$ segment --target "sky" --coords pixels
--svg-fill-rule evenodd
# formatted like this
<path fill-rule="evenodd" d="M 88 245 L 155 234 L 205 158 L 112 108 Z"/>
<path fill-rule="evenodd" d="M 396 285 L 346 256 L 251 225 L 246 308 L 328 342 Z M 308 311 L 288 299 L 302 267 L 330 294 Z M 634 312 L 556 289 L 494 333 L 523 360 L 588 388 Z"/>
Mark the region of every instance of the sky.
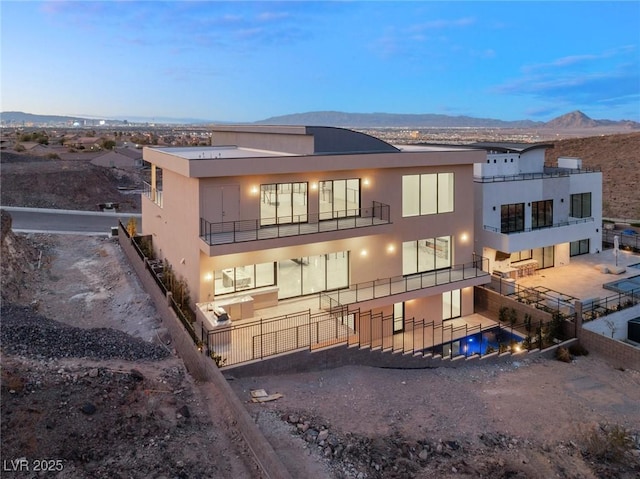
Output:
<path fill-rule="evenodd" d="M 229 1 L 0 1 L 1 33 L 0 110 L 124 120 L 173 118 L 215 121 L 250 122 L 286 114 L 330 110 L 357 113 L 428 113 L 498 119 L 546 121 L 578 109 L 592 118 L 640 121 L 640 2 L 635 0 L 614 2 L 506 1 L 391 1 L 303 1 Z"/>

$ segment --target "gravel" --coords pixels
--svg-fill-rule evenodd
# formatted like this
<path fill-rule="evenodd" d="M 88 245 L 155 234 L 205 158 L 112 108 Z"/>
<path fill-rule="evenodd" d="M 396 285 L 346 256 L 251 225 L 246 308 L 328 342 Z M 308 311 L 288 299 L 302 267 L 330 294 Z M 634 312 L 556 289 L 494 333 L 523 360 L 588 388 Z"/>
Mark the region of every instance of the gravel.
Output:
<path fill-rule="evenodd" d="M 49 359 L 70 358 L 139 360 L 158 360 L 166 358 L 170 355 L 170 351 L 160 345 L 146 342 L 115 329 L 105 328 L 84 329 L 66 325 L 41 315 L 31 308 L 4 302 L 2 306 L 2 328 L 0 332 L 0 342 L 5 353 L 35 358 Z"/>

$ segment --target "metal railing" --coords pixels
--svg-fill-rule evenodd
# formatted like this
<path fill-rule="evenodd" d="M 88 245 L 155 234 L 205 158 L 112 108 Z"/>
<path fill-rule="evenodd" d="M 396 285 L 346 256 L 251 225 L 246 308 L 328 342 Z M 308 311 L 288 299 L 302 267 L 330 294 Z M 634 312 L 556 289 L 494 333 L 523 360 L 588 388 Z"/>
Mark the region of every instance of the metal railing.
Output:
<path fill-rule="evenodd" d="M 474 176 L 474 182 L 483 183 L 518 181 L 564 177 L 575 174 L 583 174 L 600 172 L 602 170 L 599 167 L 587 169 L 576 169 L 553 167 L 544 167 L 544 171 L 539 173 L 525 173 L 514 175 Z"/>
<path fill-rule="evenodd" d="M 195 344 L 199 344 L 200 340 L 194 327 L 194 319 L 186 316 L 180 306 L 169 292 L 162 280 L 162 270 L 155 267 L 158 263 L 151 260 L 144 254 L 138 243 L 140 237 L 131 237 L 122 222 L 119 222 L 121 229 L 130 241 L 134 249 L 143 261 L 145 268 L 150 274 L 156 284 L 163 294 L 169 298 L 169 303 L 174 312 Z"/>
<path fill-rule="evenodd" d="M 364 227 L 390 224 L 390 206 L 385 204 L 374 201 L 371 207 L 345 210 L 331 213 L 319 213 L 273 218 L 265 218 L 213 223 L 201 218 L 200 223 L 200 237 L 209 245 L 216 245 L 260 240 L 302 235 Z"/>
<path fill-rule="evenodd" d="M 312 351 L 335 346 L 352 346 L 385 352 L 409 354 L 420 357 L 438 357 L 454 359 L 460 357 L 482 356 L 494 353 L 515 352 L 542 348 L 554 343 L 549 335 L 550 325 L 541 321 L 525 323 L 479 325 L 471 326 L 467 324 L 459 325 L 424 320 L 404 319 L 402 331 L 393 331 L 395 321 L 393 315 L 341 308 L 333 312 L 315 313 L 305 311 L 271 319 L 254 321 L 230 327 L 225 330 L 210 330 L 206 332 L 205 345 L 209 355 L 218 357 L 221 363 L 228 367 L 266 359 L 274 356 L 305 350 Z"/>
<path fill-rule="evenodd" d="M 453 265 L 448 268 L 402 276 L 393 277 L 355 284 L 346 289 L 328 292 L 320 293 L 320 308 L 329 309 L 338 305 L 350 304 L 408 292 L 484 276 L 489 276 L 488 270 L 489 260 L 479 256 L 471 262 Z"/>
<path fill-rule="evenodd" d="M 583 323 L 591 321 L 636 305 L 640 303 L 640 288 L 636 288 L 625 292 L 621 292 L 604 298 L 596 298 L 584 301 L 582 308 L 582 317 Z"/>
<path fill-rule="evenodd" d="M 148 198 L 156 204 L 161 207 L 163 206 L 163 194 L 162 190 L 156 188 L 146 182 L 143 182 L 143 189 L 142 194 Z"/>
<path fill-rule="evenodd" d="M 502 232 L 501 228 L 487 225 L 483 225 L 483 229 L 497 233 L 510 235 L 511 234 L 525 233 L 542 230 L 553 228 L 563 227 L 578 224 L 586 223 L 595 221 L 593 217 L 589 217 L 587 218 L 582 218 L 573 220 L 569 220 L 561 222 L 546 226 L 541 226 L 534 228 L 523 228 L 522 230 L 514 231 Z"/>
<path fill-rule="evenodd" d="M 628 248 L 632 249 L 636 251 L 640 251 L 640 234 L 624 234 L 620 231 L 612 230 L 608 230 L 604 229 L 602 233 L 602 243 L 612 247 L 614 244 L 614 240 L 615 236 L 619 236 L 619 245 L 621 249 Z"/>

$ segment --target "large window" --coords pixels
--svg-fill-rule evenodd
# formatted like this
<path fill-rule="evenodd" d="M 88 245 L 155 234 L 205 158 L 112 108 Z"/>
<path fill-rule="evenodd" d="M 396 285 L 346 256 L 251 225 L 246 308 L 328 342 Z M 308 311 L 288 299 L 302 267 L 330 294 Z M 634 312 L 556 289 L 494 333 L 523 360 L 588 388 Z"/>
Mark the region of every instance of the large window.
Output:
<path fill-rule="evenodd" d="M 515 204 L 511 204 L 501 205 L 501 233 L 507 233 L 520 232 L 524 231 L 524 203 L 519 203 Z"/>
<path fill-rule="evenodd" d="M 345 180 L 331 180 L 319 182 L 319 205 L 320 219 L 330 219 L 349 216 L 360 216 L 360 179 L 347 179 Z"/>
<path fill-rule="evenodd" d="M 533 229 L 548 227 L 553 226 L 553 200 L 544 200 L 542 201 L 532 202 L 531 206 L 532 228 Z"/>
<path fill-rule="evenodd" d="M 291 183 L 265 184 L 261 185 L 260 220 L 261 226 L 288 223 L 298 223 L 307 221 L 307 201 L 308 197 L 307 190 L 307 183 L 302 182 L 300 183 Z"/>
<path fill-rule="evenodd" d="M 275 285 L 275 263 L 265 263 L 261 264 L 243 266 L 216 271 L 214 277 L 214 294 L 218 295 Z"/>
<path fill-rule="evenodd" d="M 416 241 L 403 242 L 403 275 L 407 275 L 417 273 L 431 271 L 450 267 L 452 255 L 451 248 L 451 236 L 445 236 L 443 237 L 429 238 Z"/>
<path fill-rule="evenodd" d="M 442 319 L 446 320 L 459 317 L 461 316 L 461 290 L 459 289 L 445 292 L 442 295 Z"/>
<path fill-rule="evenodd" d="M 572 194 L 571 197 L 570 216 L 576 218 L 587 218 L 592 216 L 591 201 L 591 193 Z"/>
<path fill-rule="evenodd" d="M 324 291 L 348 287 L 349 275 L 349 251 L 297 258 L 278 262 L 278 275 L 279 299 L 301 296 Z"/>
<path fill-rule="evenodd" d="M 570 256 L 575 256 L 584 254 L 588 254 L 590 249 L 590 239 L 582 239 L 584 240 L 575 241 L 570 243 Z"/>
<path fill-rule="evenodd" d="M 403 217 L 434 214 L 450 212 L 454 211 L 454 173 L 439 173 L 435 174 L 409 175 L 402 177 Z"/>

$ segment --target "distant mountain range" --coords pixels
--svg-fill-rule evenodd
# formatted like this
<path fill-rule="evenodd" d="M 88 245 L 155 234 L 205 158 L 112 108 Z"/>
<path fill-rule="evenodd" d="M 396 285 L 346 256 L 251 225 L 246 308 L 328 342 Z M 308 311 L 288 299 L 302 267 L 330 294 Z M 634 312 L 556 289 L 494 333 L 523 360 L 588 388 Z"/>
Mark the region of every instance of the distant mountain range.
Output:
<path fill-rule="evenodd" d="M 634 130 L 640 128 L 640 123 L 629 120 L 614 121 L 610 120 L 594 120 L 580 111 L 569 112 L 548 122 L 538 122 L 530 120 L 505 121 L 501 120 L 466 116 L 453 116 L 436 114 L 351 113 L 332 111 L 317 111 L 273 117 L 251 123 L 261 125 L 302 125 L 348 127 L 353 128 L 383 128 L 388 127 L 411 128 L 538 128 L 561 129 L 579 129 L 603 127 Z M 197 125 L 202 126 L 215 123 L 229 123 L 221 121 L 217 122 L 195 119 L 157 118 L 152 119 L 136 117 L 126 120 L 101 119 L 48 115 L 40 115 L 13 111 L 0 113 L 0 120 L 3 126 L 19 126 L 23 125 L 44 126 L 77 126 L 82 127 L 139 125 L 156 124 Z"/>
<path fill-rule="evenodd" d="M 484 128 L 539 128 L 562 129 L 577 129 L 601 127 L 615 127 L 629 129 L 640 129 L 640 123 L 628 120 L 617 121 L 607 120 L 595 120 L 590 118 L 581 111 L 575 111 L 558 117 L 548 122 L 537 122 L 530 120 L 506 121 L 494 119 L 480 118 L 465 116 L 452 116 L 436 114 L 400 114 L 378 113 L 348 113 L 332 111 L 320 111 L 316 112 L 301 113 L 274 117 L 255 122 L 256 124 L 289 125 L 340 126 L 344 127 L 361 128 L 401 127 L 410 128 L 463 128 L 467 127 Z"/>

